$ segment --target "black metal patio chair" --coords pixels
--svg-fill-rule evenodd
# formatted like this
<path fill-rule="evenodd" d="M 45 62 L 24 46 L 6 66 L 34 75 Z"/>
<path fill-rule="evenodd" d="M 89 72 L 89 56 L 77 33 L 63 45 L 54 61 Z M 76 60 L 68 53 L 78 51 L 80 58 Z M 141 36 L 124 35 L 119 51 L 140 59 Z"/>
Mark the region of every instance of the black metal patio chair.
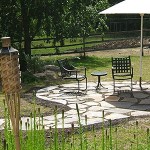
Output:
<path fill-rule="evenodd" d="M 133 67 L 131 65 L 131 60 L 129 55 L 128 57 L 124 57 L 114 58 L 112 56 L 112 73 L 113 81 L 114 91 L 115 93 L 116 84 L 115 86 L 115 81 L 118 80 L 129 80 L 131 81 L 131 85 L 130 87 L 132 92 L 132 85 L 133 71 Z"/>
<path fill-rule="evenodd" d="M 62 79 L 69 80 L 76 80 L 78 83 L 78 93 L 80 89 L 80 84 L 79 86 L 80 81 L 84 80 L 85 78 L 86 82 L 86 86 L 85 91 L 87 88 L 87 82 L 86 69 L 85 67 L 79 68 L 77 68 L 71 64 L 67 58 L 66 59 L 62 59 L 58 60 L 57 61 L 59 65 Z"/>

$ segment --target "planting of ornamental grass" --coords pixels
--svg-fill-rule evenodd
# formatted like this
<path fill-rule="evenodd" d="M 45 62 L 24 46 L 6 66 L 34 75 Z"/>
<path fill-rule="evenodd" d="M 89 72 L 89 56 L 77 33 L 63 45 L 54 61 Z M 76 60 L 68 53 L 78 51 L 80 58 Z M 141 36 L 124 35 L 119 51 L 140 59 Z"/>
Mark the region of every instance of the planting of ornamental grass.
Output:
<path fill-rule="evenodd" d="M 50 127 L 49 130 L 45 130 L 43 124 L 43 117 L 40 113 L 40 109 L 33 108 L 33 112 L 31 112 L 30 116 L 27 120 L 25 124 L 26 130 L 24 131 L 20 130 L 20 136 L 21 150 L 78 150 L 121 150 L 119 149 L 126 150 L 146 150 L 150 149 L 150 132 L 148 126 L 142 127 L 138 121 L 131 122 L 127 122 L 126 125 L 121 124 L 113 125 L 111 120 L 107 121 L 109 122 L 106 127 L 103 121 L 102 124 L 97 125 L 93 125 L 89 127 L 87 126 L 82 126 L 80 122 L 80 112 L 76 103 L 77 114 L 78 116 L 78 124 L 79 128 L 75 128 L 73 123 L 71 129 L 64 129 L 64 111 L 62 111 L 62 129 L 57 129 L 57 105 L 54 110 L 55 122 L 55 127 L 53 128 Z M 0 149 L 3 150 L 15 150 L 14 140 L 14 136 L 11 127 L 9 115 L 6 107 L 4 105 L 5 109 L 5 127 L 4 131 L 3 136 L 1 134 L 1 138 Z M 87 124 L 87 116 L 85 116 L 85 124 Z M 24 126 L 20 120 L 20 127 Z M 37 120 L 36 116 L 38 116 L 38 124 Z M 104 116 L 103 119 L 104 121 Z"/>

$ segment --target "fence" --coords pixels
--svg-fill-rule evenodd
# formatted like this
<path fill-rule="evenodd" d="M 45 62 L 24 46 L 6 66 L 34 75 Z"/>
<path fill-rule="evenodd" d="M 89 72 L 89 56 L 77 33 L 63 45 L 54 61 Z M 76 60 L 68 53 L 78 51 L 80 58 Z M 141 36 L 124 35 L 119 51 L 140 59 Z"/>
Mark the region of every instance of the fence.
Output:
<path fill-rule="evenodd" d="M 60 43 L 56 43 L 55 47 L 53 43 L 54 38 L 42 38 L 34 39 L 32 42 L 31 49 L 32 55 L 38 55 L 42 56 L 55 55 L 73 53 L 83 53 L 87 51 L 93 51 L 107 49 L 118 48 L 135 47 L 139 46 L 140 34 L 140 30 L 136 30 L 132 31 L 128 31 L 112 32 L 105 32 L 105 34 L 90 34 L 89 37 L 88 35 L 84 41 L 83 38 L 79 37 L 73 38 L 64 38 L 64 45 L 60 45 Z M 144 37 L 148 37 L 149 39 L 150 34 L 150 30 L 148 29 L 144 29 Z M 124 44 L 121 45 L 122 42 L 123 44 L 123 39 L 124 40 L 128 41 Z M 119 41 L 120 45 L 113 44 Z M 111 46 L 114 45 L 114 47 Z"/>

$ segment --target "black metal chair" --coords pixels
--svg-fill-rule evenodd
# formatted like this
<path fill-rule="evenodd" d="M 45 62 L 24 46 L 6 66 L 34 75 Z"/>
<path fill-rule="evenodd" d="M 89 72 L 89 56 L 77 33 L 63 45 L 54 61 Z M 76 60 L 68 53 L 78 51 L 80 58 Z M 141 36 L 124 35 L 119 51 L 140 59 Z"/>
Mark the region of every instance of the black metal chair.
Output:
<path fill-rule="evenodd" d="M 80 89 L 79 82 L 85 79 L 86 81 L 86 86 L 85 91 L 87 88 L 87 79 L 86 74 L 86 70 L 85 66 L 84 68 L 77 68 L 71 64 L 70 63 L 68 59 L 67 58 L 65 59 L 57 60 L 58 63 L 60 68 L 61 76 L 63 79 L 72 80 L 76 80 L 78 83 L 78 93 Z"/>
<path fill-rule="evenodd" d="M 116 88 L 115 83 L 115 81 L 118 80 L 130 80 L 131 82 L 131 92 L 132 90 L 132 85 L 133 71 L 133 67 L 131 65 L 131 60 L 129 55 L 128 57 L 124 57 L 114 58 L 112 56 L 112 75 L 113 79 L 114 91 L 115 93 L 115 86 Z"/>

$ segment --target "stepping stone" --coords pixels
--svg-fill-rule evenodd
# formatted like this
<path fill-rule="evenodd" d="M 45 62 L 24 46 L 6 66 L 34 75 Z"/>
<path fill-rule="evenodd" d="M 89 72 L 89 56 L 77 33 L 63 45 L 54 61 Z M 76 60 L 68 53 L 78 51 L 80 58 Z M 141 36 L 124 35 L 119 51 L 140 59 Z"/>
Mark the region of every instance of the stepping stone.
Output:
<path fill-rule="evenodd" d="M 136 98 L 143 99 L 148 97 L 150 95 L 140 92 L 133 92 L 133 96 Z"/>
<path fill-rule="evenodd" d="M 111 108 L 107 107 L 101 107 L 100 105 L 100 111 L 104 111 Z"/>
<path fill-rule="evenodd" d="M 80 104 L 81 104 L 85 101 L 78 100 L 73 98 L 71 99 L 67 99 L 67 103 L 70 104 L 77 104 L 75 103 Z"/>
<path fill-rule="evenodd" d="M 48 96 L 49 94 L 49 92 L 39 92 L 35 94 L 37 95 L 35 96 Z"/>
<path fill-rule="evenodd" d="M 79 110 L 83 108 L 87 108 L 87 105 L 79 104 L 78 105 Z M 70 107 L 72 109 L 76 109 L 76 104 L 69 104 L 68 107 Z"/>
<path fill-rule="evenodd" d="M 97 111 L 101 111 L 109 109 L 108 107 L 95 106 L 91 106 L 93 107 L 89 107 L 87 110 L 91 111 L 95 111 L 96 112 Z"/>
<path fill-rule="evenodd" d="M 146 111 L 135 111 L 131 113 L 131 116 L 137 117 L 140 116 L 150 116 L 150 112 Z"/>
<path fill-rule="evenodd" d="M 116 113 L 112 113 L 112 114 L 105 116 L 105 119 L 118 120 L 119 122 L 119 119 L 128 118 L 129 118 L 129 116 L 121 114 Z"/>
<path fill-rule="evenodd" d="M 111 109 L 105 110 L 105 112 L 115 113 L 120 114 L 124 114 L 132 112 L 134 110 L 129 109 L 125 109 L 117 108 L 113 108 Z"/>
<path fill-rule="evenodd" d="M 50 120 L 43 120 L 43 124 L 44 126 L 49 125 L 54 125 L 54 121 Z M 38 121 L 37 123 L 39 123 Z M 41 121 L 40 123 L 42 123 Z"/>
<path fill-rule="evenodd" d="M 108 102 L 115 107 L 127 109 L 131 107 L 131 106 L 135 104 L 131 102 Z"/>
<path fill-rule="evenodd" d="M 72 118 L 79 119 L 78 116 L 78 114 L 74 114 L 72 115 L 68 115 L 67 118 Z M 80 113 L 80 119 L 85 119 L 85 116 L 82 116 Z"/>
<path fill-rule="evenodd" d="M 71 128 L 71 124 L 70 123 L 68 124 L 64 124 L 64 128 L 69 129 Z M 62 124 L 60 123 L 61 124 L 57 124 L 57 128 L 60 129 L 62 128 Z M 78 124 L 74 124 L 75 129 L 76 127 L 80 127 L 79 126 Z M 55 126 L 51 127 L 54 128 L 55 128 Z"/>
<path fill-rule="evenodd" d="M 92 101 L 96 102 L 100 102 L 104 100 L 104 98 L 102 97 L 97 98 L 99 99 L 96 98 Z"/>
<path fill-rule="evenodd" d="M 62 94 L 60 93 L 56 94 L 51 94 L 46 97 L 48 97 L 53 98 L 51 97 L 56 98 L 62 96 Z"/>
<path fill-rule="evenodd" d="M 78 124 L 78 117 L 74 118 L 76 117 L 71 117 L 73 118 L 65 118 L 64 120 L 64 124 L 70 124 L 74 123 Z M 63 121 L 61 118 L 58 122 L 58 124 L 62 123 Z"/>
<path fill-rule="evenodd" d="M 51 101 L 53 99 L 49 97 L 49 98 L 45 96 L 36 96 L 39 98 L 47 101 Z"/>
<path fill-rule="evenodd" d="M 137 103 L 139 101 L 135 98 L 132 98 L 128 97 L 130 98 L 125 97 L 125 98 L 120 101 L 122 102 L 126 102 Z"/>
<path fill-rule="evenodd" d="M 96 94 L 96 93 L 95 89 L 94 91 L 90 90 L 89 92 L 88 90 L 86 94 L 88 95 L 92 95 Z"/>
<path fill-rule="evenodd" d="M 95 100 L 93 98 L 85 97 L 81 97 L 77 100 L 84 102 L 90 102 Z"/>
<path fill-rule="evenodd" d="M 100 106 L 92 106 L 87 109 L 90 111 L 100 111 L 100 109 L 101 111 Z"/>
<path fill-rule="evenodd" d="M 95 124 L 100 123 L 104 122 L 103 121 L 103 119 L 101 118 L 88 118 L 87 121 L 87 125 Z"/>
<path fill-rule="evenodd" d="M 131 98 L 131 94 L 128 92 L 121 92 L 120 94 L 119 92 L 119 97 L 127 98 Z"/>
<path fill-rule="evenodd" d="M 112 108 L 110 107 L 115 107 L 115 106 L 107 102 L 103 101 L 99 103 L 101 104 L 100 105 L 103 107 Z"/>
<path fill-rule="evenodd" d="M 105 97 L 105 101 L 119 101 L 120 97 L 116 96 L 110 96 L 106 98 Z"/>
<path fill-rule="evenodd" d="M 101 94 L 95 93 L 97 94 L 91 94 L 86 96 L 86 98 L 99 99 L 102 97 L 102 94 Z"/>
<path fill-rule="evenodd" d="M 77 115 L 77 110 L 73 109 L 70 110 L 64 113 L 68 116 L 69 115 Z"/>
<path fill-rule="evenodd" d="M 62 95 L 61 98 L 66 99 L 70 99 L 68 100 L 74 99 L 78 99 L 74 96 L 72 95 Z"/>
<path fill-rule="evenodd" d="M 102 117 L 103 116 L 103 112 L 101 111 L 95 112 L 91 111 L 87 111 L 87 112 L 83 114 L 83 116 L 87 115 L 88 118 L 95 118 Z"/>
<path fill-rule="evenodd" d="M 142 101 L 138 104 L 141 104 L 150 105 L 150 98 L 146 98 L 148 99 L 140 100 Z"/>
<path fill-rule="evenodd" d="M 70 117 L 72 115 L 77 115 L 77 110 L 76 109 L 72 109 L 64 113 L 68 116 L 66 117 Z M 85 109 L 80 109 L 79 112 L 80 114 L 85 112 L 87 110 Z"/>
<path fill-rule="evenodd" d="M 54 121 L 54 116 L 52 115 L 50 116 L 44 116 L 43 119 L 51 121 Z"/>
<path fill-rule="evenodd" d="M 145 110 L 150 110 L 150 105 L 134 105 L 130 107 L 130 109 L 139 111 L 141 110 L 145 111 L 143 110 L 147 111 Z"/>
<path fill-rule="evenodd" d="M 83 103 L 84 105 L 91 106 L 95 106 L 99 105 L 99 103 L 93 102 L 87 102 Z"/>
<path fill-rule="evenodd" d="M 51 102 L 62 103 L 60 104 L 66 105 L 67 103 L 67 101 L 65 100 L 53 99 L 51 99 Z"/>

